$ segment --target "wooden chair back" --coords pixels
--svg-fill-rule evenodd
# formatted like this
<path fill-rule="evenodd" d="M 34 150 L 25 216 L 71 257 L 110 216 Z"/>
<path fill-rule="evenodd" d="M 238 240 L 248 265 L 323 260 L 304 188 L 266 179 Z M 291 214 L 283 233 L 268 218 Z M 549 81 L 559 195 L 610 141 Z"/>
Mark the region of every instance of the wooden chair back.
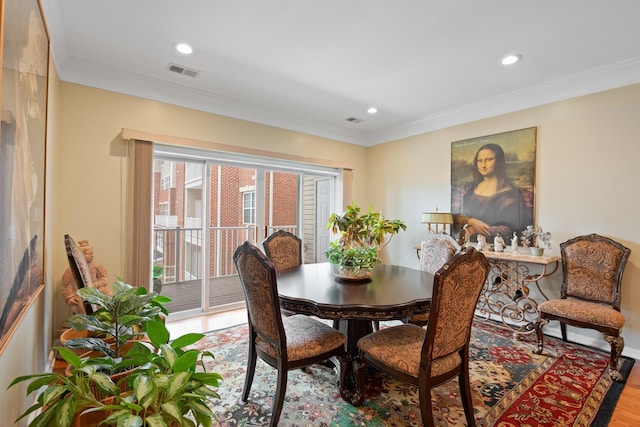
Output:
<path fill-rule="evenodd" d="M 267 257 L 271 260 L 278 271 L 298 266 L 302 264 L 302 242 L 300 238 L 294 234 L 284 230 L 277 230 L 269 236 L 263 241 L 263 246 Z"/>
<path fill-rule="evenodd" d="M 82 287 L 95 287 L 92 281 L 90 268 L 82 250 L 75 241 L 69 234 L 65 234 L 64 238 L 66 251 L 70 269 L 79 288 Z M 89 303 L 85 302 L 84 306 L 87 314 L 93 313 L 93 306 Z"/>
<path fill-rule="evenodd" d="M 563 269 L 563 281 L 561 289 L 561 298 L 576 298 L 587 301 L 608 304 L 620 312 L 620 296 L 622 277 L 627 261 L 630 255 L 630 250 L 621 244 L 609 238 L 595 234 L 576 237 L 560 244 Z"/>
<path fill-rule="evenodd" d="M 457 255 L 440 269 L 435 275 L 432 302 L 426 336 L 422 349 L 421 364 L 421 375 L 431 376 L 434 361 L 458 353 L 466 357 L 471 335 L 471 331 L 476 305 L 490 269 L 490 265 L 484 255 L 472 247 Z"/>
<path fill-rule="evenodd" d="M 281 354 L 287 354 L 285 349 L 286 343 L 278 296 L 275 266 L 256 246 L 247 241 L 236 249 L 233 259 L 236 265 L 240 280 L 245 296 L 249 326 L 257 335 L 262 340 L 275 346 Z"/>

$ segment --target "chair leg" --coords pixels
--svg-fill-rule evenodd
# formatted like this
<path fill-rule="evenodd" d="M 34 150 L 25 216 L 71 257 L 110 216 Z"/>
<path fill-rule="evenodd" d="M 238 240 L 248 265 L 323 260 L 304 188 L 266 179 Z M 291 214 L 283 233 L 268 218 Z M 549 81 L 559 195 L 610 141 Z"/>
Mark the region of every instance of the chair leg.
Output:
<path fill-rule="evenodd" d="M 609 371 L 611 378 L 615 381 L 622 381 L 622 376 L 619 370 L 619 360 L 624 347 L 624 341 L 623 337 L 618 336 L 604 335 L 604 339 L 610 344 L 611 348 L 611 354 L 610 358 Z"/>
<path fill-rule="evenodd" d="M 352 362 L 353 369 L 356 382 L 356 386 L 355 391 L 351 399 L 352 405 L 357 406 L 361 406 L 364 400 L 365 377 L 364 373 L 364 369 L 366 365 L 364 361 L 360 357 L 356 357 Z"/>
<path fill-rule="evenodd" d="M 431 401 L 431 389 L 424 385 L 419 385 L 419 403 L 422 420 L 423 425 L 426 427 L 433 427 L 435 426 Z"/>
<path fill-rule="evenodd" d="M 560 324 L 562 340 L 565 342 L 567 342 L 567 331 L 566 324 L 561 322 Z"/>
<path fill-rule="evenodd" d="M 248 398 L 254 376 L 256 364 L 257 354 L 253 342 L 249 347 L 247 366 L 247 369 L 245 378 L 245 382 L 242 397 L 242 401 L 245 402 L 249 399 Z"/>
<path fill-rule="evenodd" d="M 543 336 L 543 332 L 542 327 L 549 322 L 546 319 L 540 318 L 534 323 L 534 327 L 536 334 L 537 341 L 533 353 L 538 354 L 542 354 L 544 345 Z"/>
<path fill-rule="evenodd" d="M 467 427 L 475 427 L 475 421 L 473 403 L 471 391 L 468 363 L 465 363 L 466 367 L 461 370 L 459 377 L 459 383 L 461 394 L 461 398 L 465 415 L 467 422 Z"/>
<path fill-rule="evenodd" d="M 339 386 L 341 397 L 346 401 L 351 401 L 352 395 L 353 393 L 348 390 L 346 382 L 347 380 L 347 367 L 351 362 L 350 357 L 346 352 L 345 354 L 338 356 L 339 366 Z"/>
<path fill-rule="evenodd" d="M 276 392 L 274 397 L 274 401 L 270 426 L 273 427 L 277 426 L 282 411 L 286 389 L 287 381 L 288 371 L 281 366 L 278 366 L 277 371 L 278 371 L 277 378 L 277 385 Z"/>

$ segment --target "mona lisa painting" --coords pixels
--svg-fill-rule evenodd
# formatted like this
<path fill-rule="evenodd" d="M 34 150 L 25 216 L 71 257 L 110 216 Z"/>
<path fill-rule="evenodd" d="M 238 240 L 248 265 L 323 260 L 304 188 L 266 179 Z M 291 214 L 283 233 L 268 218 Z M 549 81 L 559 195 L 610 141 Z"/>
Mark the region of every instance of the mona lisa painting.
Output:
<path fill-rule="evenodd" d="M 526 226 L 534 224 L 535 188 L 536 135 L 537 127 L 529 128 L 452 142 L 451 157 L 451 210 L 454 215 L 453 234 L 459 237 L 463 231 L 472 241 L 476 241 L 478 235 L 484 236 L 488 242 L 492 242 L 499 233 L 506 244 L 510 244 L 513 234 L 519 236 Z"/>
<path fill-rule="evenodd" d="M 0 145 L 0 353 L 34 298 L 44 286 L 43 273 L 45 150 L 49 41 L 39 1 L 35 0 L 2 0 L 2 19 L 1 74 L 2 90 L 0 94 L 1 114 Z"/>

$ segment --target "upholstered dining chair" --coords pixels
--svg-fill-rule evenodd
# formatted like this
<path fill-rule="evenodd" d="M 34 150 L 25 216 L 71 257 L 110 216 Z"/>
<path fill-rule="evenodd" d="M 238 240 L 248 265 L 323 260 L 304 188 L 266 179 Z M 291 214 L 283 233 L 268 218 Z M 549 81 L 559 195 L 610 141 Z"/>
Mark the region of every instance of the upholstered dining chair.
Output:
<path fill-rule="evenodd" d="M 279 229 L 266 238 L 263 242 L 264 251 L 267 256 L 274 264 L 276 271 L 283 270 L 298 266 L 302 264 L 302 242 L 300 238 L 294 234 L 284 230 Z M 288 310 L 282 310 L 282 315 L 290 316 L 296 313 Z"/>
<path fill-rule="evenodd" d="M 263 241 L 263 247 L 267 256 L 273 263 L 277 271 L 294 267 L 302 264 L 302 242 L 300 238 L 294 234 L 284 230 L 278 229 Z"/>
<path fill-rule="evenodd" d="M 282 409 L 286 388 L 288 371 L 322 362 L 336 356 L 340 365 L 341 376 L 344 376 L 347 360 L 345 348 L 346 336 L 335 329 L 313 318 L 299 314 L 286 317 L 281 316 L 274 264 L 255 246 L 247 241 L 235 251 L 233 259 L 237 269 L 246 299 L 249 331 L 249 354 L 242 400 L 247 402 L 255 371 L 257 357 L 277 369 L 277 385 L 270 425 L 277 426 Z"/>
<path fill-rule="evenodd" d="M 425 239 L 421 242 L 420 257 L 420 269 L 428 272 L 434 274 L 456 254 L 461 251 L 461 246 L 457 241 L 447 234 L 443 233 L 434 233 L 430 232 Z M 424 326 L 428 323 L 429 313 L 418 313 L 413 315 L 409 318 L 409 322 L 420 326 Z"/>
<path fill-rule="evenodd" d="M 620 312 L 622 276 L 630 253 L 630 249 L 611 239 L 597 234 L 592 234 L 576 237 L 560 244 L 563 273 L 560 298 L 543 302 L 538 307 L 540 314 L 539 320 L 535 324 L 537 339 L 537 345 L 534 352 L 540 354 L 543 350 L 543 328 L 550 320 L 559 320 L 563 342 L 568 340 L 566 325 L 597 330 L 603 334 L 604 340 L 610 344 L 611 350 L 609 372 L 612 378 L 617 381 L 623 380 L 619 370 L 619 361 L 624 345 L 624 339 L 620 335 L 626 319 Z"/>
<path fill-rule="evenodd" d="M 468 426 L 475 426 L 475 422 L 469 375 L 469 347 L 472 325 L 476 304 L 490 269 L 489 263 L 483 254 L 470 247 L 456 255 L 435 274 L 430 317 L 426 329 L 413 324 L 404 324 L 380 330 L 358 340 L 358 356 L 354 362 L 358 387 L 357 397 L 352 401 L 357 405 L 362 404 L 364 393 L 364 372 L 367 365 L 373 366 L 401 380 L 418 387 L 420 408 L 423 425 L 434 426 L 431 402 L 431 389 L 458 376 L 463 406 Z"/>

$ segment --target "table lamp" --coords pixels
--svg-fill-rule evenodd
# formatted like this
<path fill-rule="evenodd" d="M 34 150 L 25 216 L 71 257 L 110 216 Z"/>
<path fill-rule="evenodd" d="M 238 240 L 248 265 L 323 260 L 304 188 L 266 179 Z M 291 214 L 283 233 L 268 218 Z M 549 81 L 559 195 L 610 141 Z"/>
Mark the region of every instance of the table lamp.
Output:
<path fill-rule="evenodd" d="M 435 225 L 435 233 L 441 232 L 446 232 L 446 226 L 449 225 L 451 226 L 453 223 L 453 217 L 451 213 L 438 212 L 437 207 L 435 212 L 423 212 L 421 222 L 427 224 L 430 233 L 432 224 Z M 442 225 L 442 230 L 438 230 L 440 225 Z"/>

